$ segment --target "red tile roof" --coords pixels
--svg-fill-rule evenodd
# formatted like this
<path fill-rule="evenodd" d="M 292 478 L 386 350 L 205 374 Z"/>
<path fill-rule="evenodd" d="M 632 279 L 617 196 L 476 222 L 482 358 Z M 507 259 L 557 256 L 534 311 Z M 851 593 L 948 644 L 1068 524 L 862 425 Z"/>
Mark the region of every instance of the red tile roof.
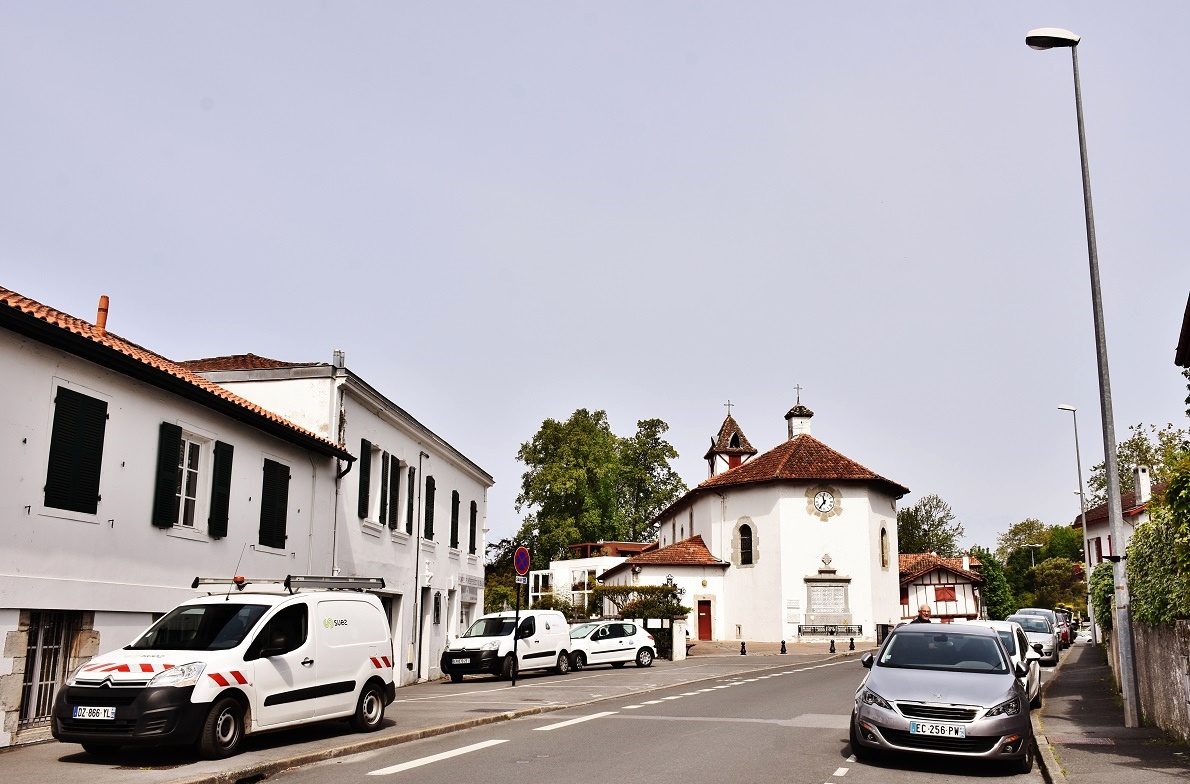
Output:
<path fill-rule="evenodd" d="M 316 366 L 326 363 L 308 362 L 289 362 L 257 356 L 251 353 L 181 361 L 176 363 L 196 373 L 220 371 L 267 369 Z"/>
<path fill-rule="evenodd" d="M 974 569 L 962 569 L 962 558 L 943 558 L 932 553 L 900 554 L 898 558 L 899 575 L 901 584 L 907 584 L 921 576 L 937 569 L 942 569 L 964 577 L 976 584 L 983 584 L 983 579 Z M 978 559 L 971 558 L 968 565 L 974 567 L 981 565 Z"/>
<path fill-rule="evenodd" d="M 1121 493 L 1122 516 L 1126 518 L 1136 516 L 1147 510 L 1148 502 L 1138 504 L 1136 500 L 1136 492 Z M 1106 502 L 1086 511 L 1086 521 L 1088 525 L 1099 522 L 1107 521 L 1109 517 L 1108 505 Z M 1152 486 L 1152 495 L 1156 496 L 1163 492 L 1168 484 L 1163 482 Z M 1072 522 L 1071 527 L 1082 529 L 1082 516 L 1078 515 Z"/>
<path fill-rule="evenodd" d="M 729 564 L 712 555 L 699 534 L 681 541 L 635 556 L 616 566 L 609 569 L 598 577 L 602 579 L 638 565 L 643 566 L 709 566 L 726 568 Z"/>
<path fill-rule="evenodd" d="M 300 443 L 304 446 L 341 458 L 354 459 L 348 452 L 338 445 L 279 416 L 205 379 L 183 366 L 115 334 L 0 286 L 0 325 L 75 354 L 86 353 L 85 358 L 126 373 L 130 371 L 161 387 L 187 390 L 191 398 L 204 405 L 236 414 L 244 421 Z"/>
<path fill-rule="evenodd" d="M 742 464 L 702 482 L 697 488 L 711 488 L 781 480 L 854 480 L 875 482 L 881 484 L 898 496 L 908 494 L 910 489 L 881 476 L 832 449 L 808 434 L 800 434 L 769 451 Z"/>
<path fill-rule="evenodd" d="M 714 454 L 756 455 L 758 451 L 750 443 L 730 413 L 725 419 L 716 438 L 712 440 L 712 445 L 703 459 L 708 459 Z M 731 446 L 732 436 L 738 436 L 738 446 Z"/>

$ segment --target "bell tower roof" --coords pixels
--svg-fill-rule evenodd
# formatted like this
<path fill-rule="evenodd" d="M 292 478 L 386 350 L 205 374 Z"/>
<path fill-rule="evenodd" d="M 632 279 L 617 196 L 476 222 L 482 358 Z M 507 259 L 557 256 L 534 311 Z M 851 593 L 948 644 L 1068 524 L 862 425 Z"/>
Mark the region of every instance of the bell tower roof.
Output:
<path fill-rule="evenodd" d="M 717 437 L 713 438 L 711 446 L 703 459 L 709 459 L 716 455 L 742 455 L 754 456 L 759 452 L 750 443 L 732 416 L 728 414 L 722 424 Z"/>

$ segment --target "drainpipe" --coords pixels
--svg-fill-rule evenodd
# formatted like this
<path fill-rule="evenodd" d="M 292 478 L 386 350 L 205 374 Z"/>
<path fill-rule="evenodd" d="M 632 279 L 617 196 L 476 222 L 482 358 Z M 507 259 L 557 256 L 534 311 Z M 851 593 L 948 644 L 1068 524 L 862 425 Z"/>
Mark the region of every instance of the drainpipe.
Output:
<path fill-rule="evenodd" d="M 414 647 L 414 683 L 420 678 L 420 670 L 422 658 L 420 632 L 422 623 L 419 612 L 419 598 L 421 593 L 419 564 L 420 546 L 422 535 L 422 489 L 424 485 L 423 466 L 423 460 L 430 456 L 423 451 L 419 451 L 418 474 L 418 493 L 417 514 L 414 524 L 413 537 L 411 541 L 411 548 L 413 552 L 413 625 L 411 637 Z"/>

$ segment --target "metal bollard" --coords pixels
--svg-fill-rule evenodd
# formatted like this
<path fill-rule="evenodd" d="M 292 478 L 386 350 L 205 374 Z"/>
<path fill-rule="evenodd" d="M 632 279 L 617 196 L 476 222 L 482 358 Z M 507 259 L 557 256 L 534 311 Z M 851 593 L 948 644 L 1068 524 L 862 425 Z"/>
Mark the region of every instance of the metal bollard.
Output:
<path fill-rule="evenodd" d="M 746 648 L 746 644 L 745 642 L 741 642 L 740 656 L 741 655 L 747 655 Z"/>
<path fill-rule="evenodd" d="M 851 651 L 855 651 L 854 637 L 850 637 L 852 638 L 849 638 L 849 646 L 848 650 Z"/>
<path fill-rule="evenodd" d="M 781 640 L 780 654 L 787 654 L 786 644 L 786 640 Z"/>
<path fill-rule="evenodd" d="M 829 653 L 836 653 L 835 643 L 834 639 L 830 639 L 830 646 Z"/>

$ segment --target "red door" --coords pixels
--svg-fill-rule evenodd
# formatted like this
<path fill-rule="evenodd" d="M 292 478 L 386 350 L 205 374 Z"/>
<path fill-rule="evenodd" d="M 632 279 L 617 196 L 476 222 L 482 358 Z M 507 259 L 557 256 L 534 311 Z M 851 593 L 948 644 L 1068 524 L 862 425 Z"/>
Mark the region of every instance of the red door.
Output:
<path fill-rule="evenodd" d="M 698 620 L 698 639 L 708 641 L 712 639 L 711 634 L 711 602 L 708 600 L 699 600 L 697 604 Z"/>

